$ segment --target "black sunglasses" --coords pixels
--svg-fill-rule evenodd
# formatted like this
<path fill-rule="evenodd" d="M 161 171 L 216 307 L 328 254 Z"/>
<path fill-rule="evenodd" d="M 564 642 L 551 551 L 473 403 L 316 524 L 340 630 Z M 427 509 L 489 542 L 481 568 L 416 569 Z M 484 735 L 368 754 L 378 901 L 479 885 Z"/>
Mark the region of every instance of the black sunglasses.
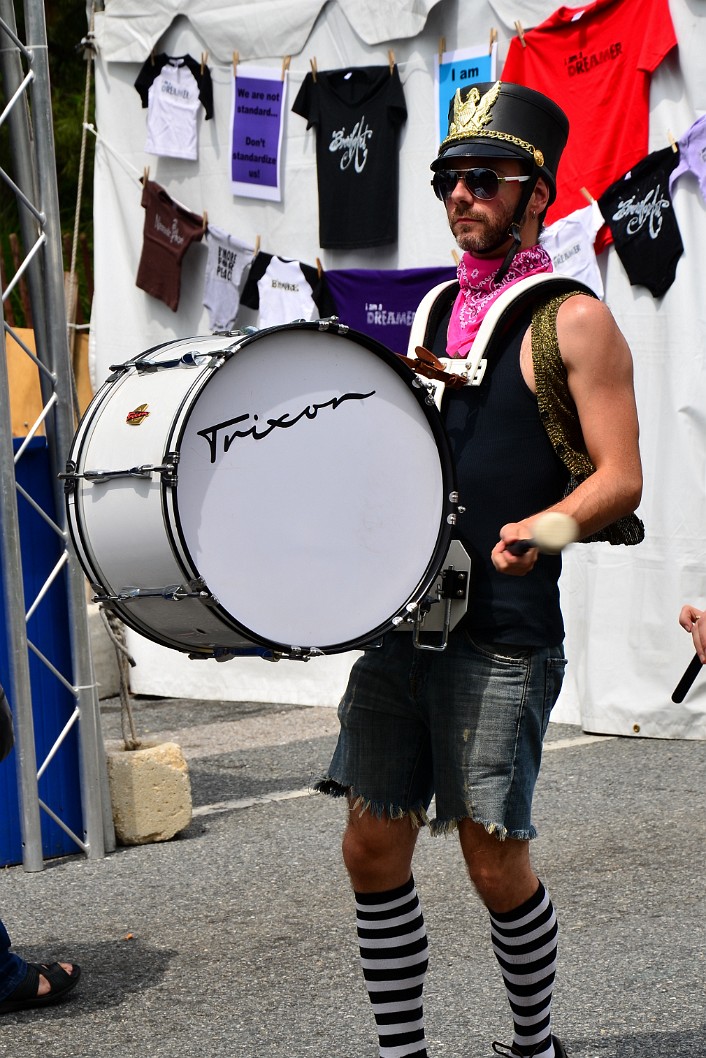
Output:
<path fill-rule="evenodd" d="M 494 199 L 498 194 L 500 183 L 509 182 L 524 182 L 530 179 L 529 175 L 511 176 L 499 176 L 494 170 L 486 168 L 473 168 L 465 170 L 440 170 L 435 173 L 431 183 L 436 195 L 440 200 L 445 201 L 455 189 L 459 180 L 462 180 L 466 188 L 475 198 L 486 201 Z"/>

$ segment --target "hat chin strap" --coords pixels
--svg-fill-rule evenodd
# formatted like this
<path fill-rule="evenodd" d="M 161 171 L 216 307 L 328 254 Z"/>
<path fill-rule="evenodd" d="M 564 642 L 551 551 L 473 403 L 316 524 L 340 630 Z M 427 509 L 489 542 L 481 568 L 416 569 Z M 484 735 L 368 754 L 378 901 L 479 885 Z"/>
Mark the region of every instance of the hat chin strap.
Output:
<path fill-rule="evenodd" d="M 533 178 L 525 185 L 516 210 L 507 233 L 513 240 L 506 254 L 504 259 L 493 280 L 493 285 L 499 285 L 505 277 L 514 257 L 521 247 L 521 241 L 520 224 L 539 176 L 539 172 L 535 169 L 532 174 Z"/>

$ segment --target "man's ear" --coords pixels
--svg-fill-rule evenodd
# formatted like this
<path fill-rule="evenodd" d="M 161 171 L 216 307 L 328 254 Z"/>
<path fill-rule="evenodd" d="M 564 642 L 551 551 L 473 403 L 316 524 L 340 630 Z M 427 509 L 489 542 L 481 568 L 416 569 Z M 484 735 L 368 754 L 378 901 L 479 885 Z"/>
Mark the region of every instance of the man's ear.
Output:
<path fill-rule="evenodd" d="M 548 207 L 549 199 L 549 187 L 545 180 L 540 176 L 535 185 L 530 201 L 530 208 L 536 210 L 537 214 L 541 216 Z"/>

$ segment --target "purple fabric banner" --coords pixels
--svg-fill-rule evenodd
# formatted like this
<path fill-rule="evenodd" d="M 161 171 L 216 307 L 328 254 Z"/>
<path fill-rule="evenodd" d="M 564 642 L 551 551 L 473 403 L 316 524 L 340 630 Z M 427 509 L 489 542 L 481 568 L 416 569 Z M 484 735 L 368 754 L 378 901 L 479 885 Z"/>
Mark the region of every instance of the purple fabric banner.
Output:
<path fill-rule="evenodd" d="M 282 130 L 283 126 L 282 117 L 286 103 L 287 77 L 275 70 L 261 68 L 244 75 L 238 73 L 234 79 L 233 112 L 231 146 L 231 183 L 234 195 L 281 202 L 280 169 Z"/>
<path fill-rule="evenodd" d="M 424 295 L 437 284 L 456 279 L 456 267 L 437 267 L 403 270 L 328 270 L 324 273 L 341 322 L 377 340 L 396 353 L 406 354 L 410 331 L 416 310 Z"/>

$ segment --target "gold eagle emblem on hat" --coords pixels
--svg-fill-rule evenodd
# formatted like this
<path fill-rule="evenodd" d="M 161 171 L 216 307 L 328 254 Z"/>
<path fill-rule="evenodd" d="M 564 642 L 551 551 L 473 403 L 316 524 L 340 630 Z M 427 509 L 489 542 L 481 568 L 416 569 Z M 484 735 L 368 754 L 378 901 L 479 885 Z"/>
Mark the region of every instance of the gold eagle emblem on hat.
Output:
<path fill-rule="evenodd" d="M 482 97 L 477 87 L 472 87 L 465 101 L 461 100 L 461 87 L 456 90 L 453 103 L 453 118 L 449 125 L 448 138 L 467 135 L 480 134 L 492 118 L 491 111 L 500 94 L 501 86 L 501 81 L 497 81 Z"/>
<path fill-rule="evenodd" d="M 450 121 L 447 136 L 439 147 L 439 155 L 449 145 L 455 141 L 462 140 L 476 136 L 482 136 L 488 139 L 496 139 L 511 143 L 525 151 L 532 157 L 536 165 L 540 167 L 544 165 L 544 155 L 540 149 L 507 131 L 486 128 L 492 120 L 492 110 L 500 95 L 502 82 L 498 80 L 482 97 L 476 85 L 471 88 L 465 101 L 461 99 L 461 88 L 457 89 L 453 98 L 453 117 Z"/>

